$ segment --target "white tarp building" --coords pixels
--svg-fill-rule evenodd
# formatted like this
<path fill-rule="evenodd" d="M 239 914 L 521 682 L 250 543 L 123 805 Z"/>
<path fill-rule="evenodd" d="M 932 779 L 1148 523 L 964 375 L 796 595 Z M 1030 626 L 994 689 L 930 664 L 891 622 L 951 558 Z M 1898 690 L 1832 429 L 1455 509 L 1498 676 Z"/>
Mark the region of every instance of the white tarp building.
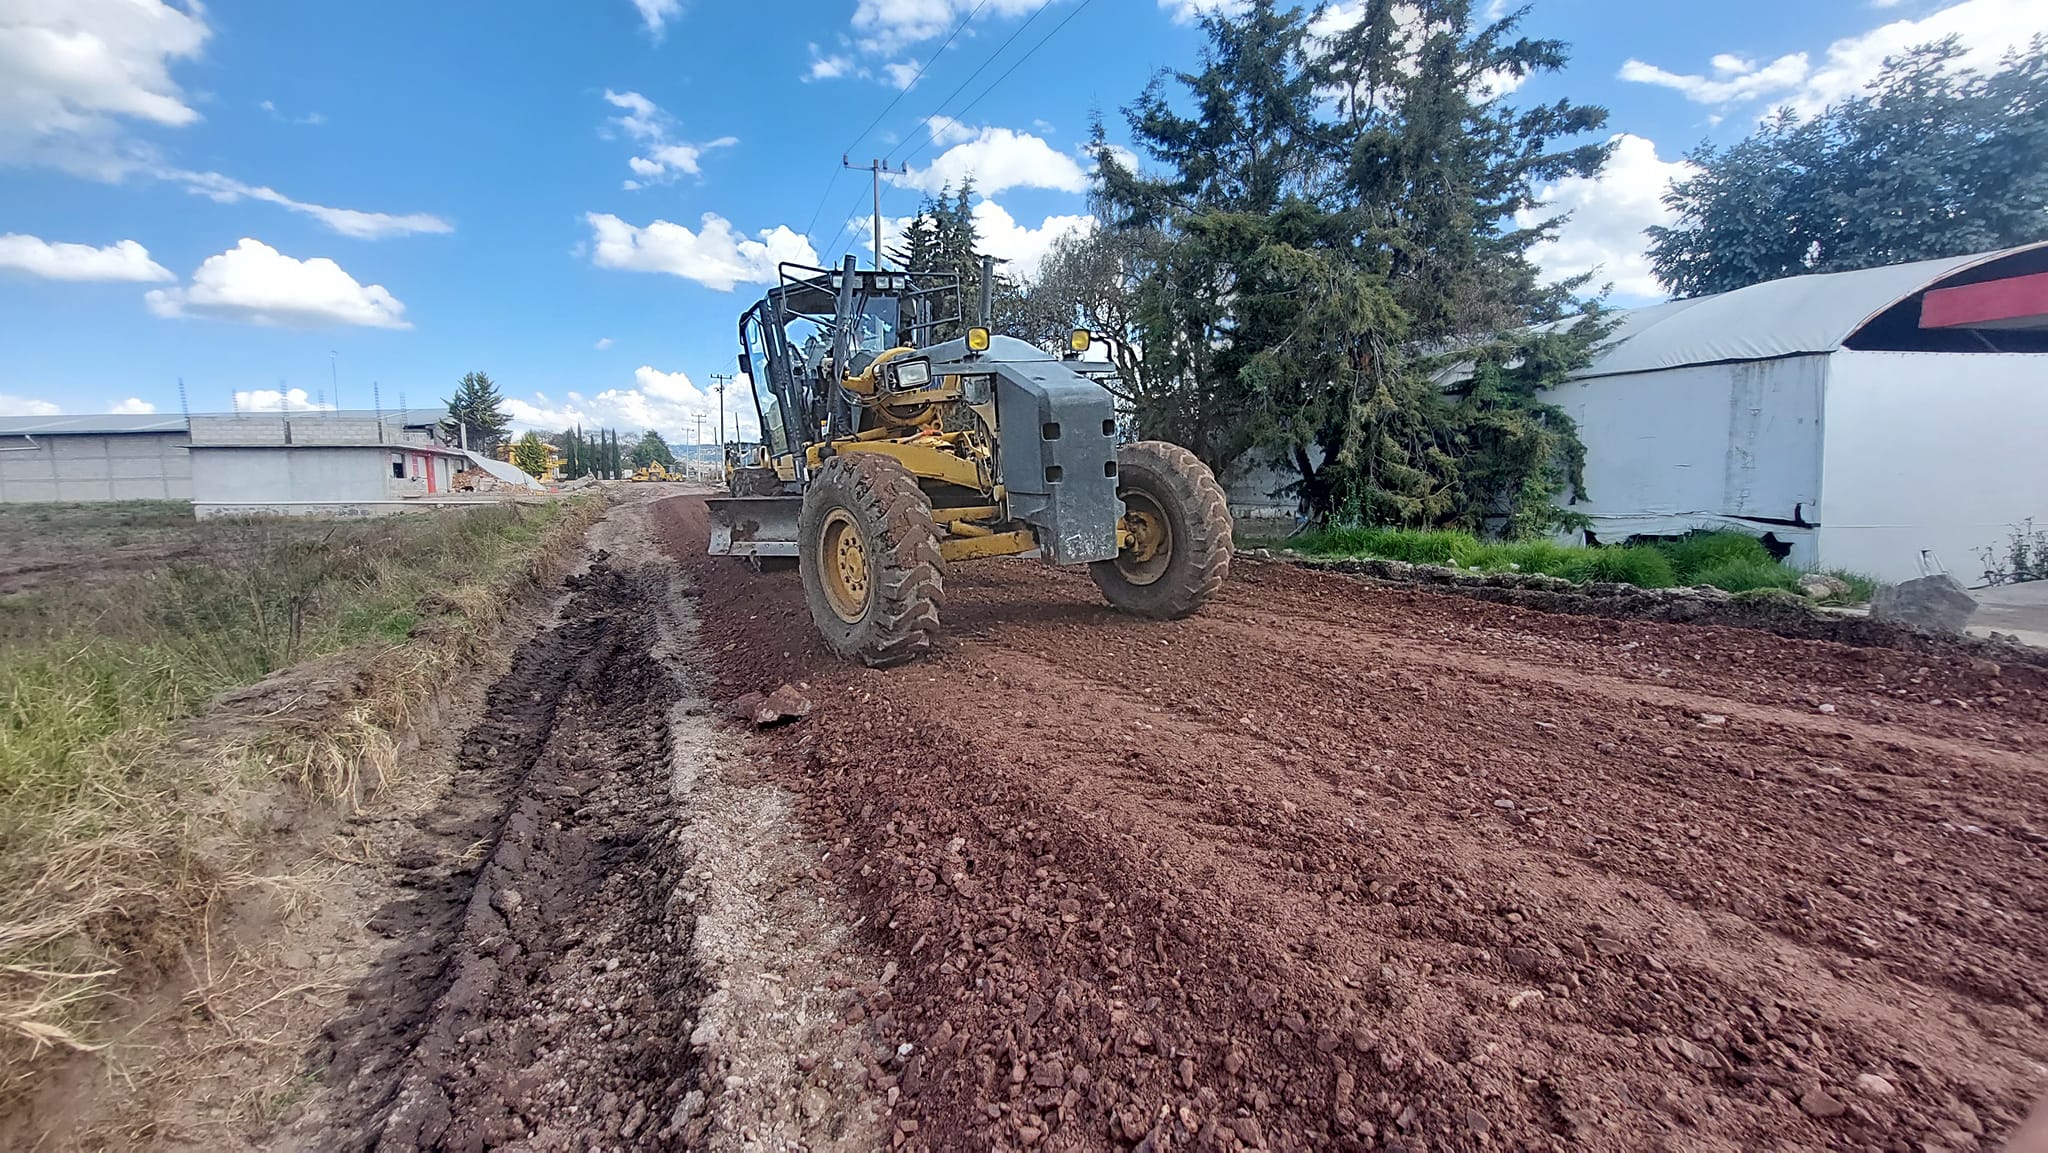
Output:
<path fill-rule="evenodd" d="M 1982 571 L 1976 551 L 2004 544 L 2010 526 L 2033 516 L 2048 524 L 2048 243 L 1996 253 L 1781 280 L 1709 297 L 1676 301 L 1618 314 L 1619 326 L 1592 365 L 1549 397 L 1576 420 L 1587 451 L 1585 495 L 1571 508 L 1592 518 L 1591 537 L 1605 543 L 1711 528 L 1740 528 L 1786 548 L 1794 565 L 1857 570 L 1890 580 L 1909 579 L 1938 564 L 1968 583 Z"/>

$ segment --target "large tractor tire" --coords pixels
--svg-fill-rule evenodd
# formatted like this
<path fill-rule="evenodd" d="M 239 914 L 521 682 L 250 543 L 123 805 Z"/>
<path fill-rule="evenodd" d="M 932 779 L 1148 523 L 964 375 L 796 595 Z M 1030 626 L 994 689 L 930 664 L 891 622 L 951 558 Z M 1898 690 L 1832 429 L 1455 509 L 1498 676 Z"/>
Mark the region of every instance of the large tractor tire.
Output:
<path fill-rule="evenodd" d="M 807 486 L 798 520 L 799 566 L 812 616 L 828 643 L 839 655 L 879 667 L 903 663 L 929 650 L 937 633 L 943 596 L 943 569 L 930 502 L 908 470 L 891 458 L 870 453 L 845 453 L 825 460 Z"/>
<path fill-rule="evenodd" d="M 1219 590 L 1228 573 L 1232 552 L 1232 524 L 1222 489 L 1207 466 L 1187 449 L 1160 441 L 1142 441 L 1121 445 L 1118 451 L 1118 494 L 1125 507 L 1124 522 L 1133 539 L 1116 558 L 1091 564 L 1091 574 L 1109 601 L 1119 609 L 1152 618 L 1173 619 L 1188 616 Z"/>

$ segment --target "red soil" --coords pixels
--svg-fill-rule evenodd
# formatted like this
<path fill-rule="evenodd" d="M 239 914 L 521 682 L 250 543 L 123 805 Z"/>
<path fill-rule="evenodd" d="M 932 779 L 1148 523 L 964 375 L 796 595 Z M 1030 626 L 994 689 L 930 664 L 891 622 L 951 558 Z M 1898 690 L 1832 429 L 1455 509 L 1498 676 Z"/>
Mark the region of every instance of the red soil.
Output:
<path fill-rule="evenodd" d="M 1218 601 L 1184 622 L 1144 622 L 1108 611 L 1085 574 L 1022 561 L 960 565 L 947 576 L 946 638 L 933 658 L 882 673 L 835 661 L 814 635 L 795 572 L 759 574 L 706 555 L 702 502 L 681 497 L 657 507 L 665 544 L 693 573 L 723 697 L 800 682 L 816 709 L 756 741 L 798 794 L 873 948 L 898 968 L 887 988 L 865 987 L 848 1010 L 881 1037 L 871 1081 L 894 1096 L 902 1143 L 929 1147 L 1525 1149 L 1966 1149 L 2010 1131 L 2048 1081 L 2048 672 L 1742 631 L 1551 615 L 1242 560 Z"/>

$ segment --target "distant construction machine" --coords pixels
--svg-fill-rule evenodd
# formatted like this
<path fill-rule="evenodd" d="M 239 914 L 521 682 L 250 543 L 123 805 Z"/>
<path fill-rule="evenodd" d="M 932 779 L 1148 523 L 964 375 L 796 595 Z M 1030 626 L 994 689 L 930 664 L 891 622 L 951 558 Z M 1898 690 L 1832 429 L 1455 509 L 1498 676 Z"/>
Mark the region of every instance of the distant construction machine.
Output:
<path fill-rule="evenodd" d="M 740 368 L 753 383 L 764 442 L 727 454 L 728 497 L 711 499 L 711 554 L 797 562 L 813 618 L 835 652 L 877 666 L 899 663 L 928 650 L 938 629 L 946 565 L 962 560 L 1036 554 L 1057 565 L 1086 564 L 1108 601 L 1123 610 L 1160 619 L 1189 615 L 1218 590 L 1232 556 L 1231 522 L 1221 489 L 1209 469 L 1188 449 L 1155 440 L 1120 444 L 1113 400 L 1100 379 L 1112 366 L 1082 358 L 1091 338 L 1077 329 L 1062 356 L 988 330 L 989 266 L 982 267 L 979 323 L 961 332 L 964 293 L 956 276 L 857 269 L 851 257 L 840 270 L 781 265 L 778 285 L 740 318 Z"/>

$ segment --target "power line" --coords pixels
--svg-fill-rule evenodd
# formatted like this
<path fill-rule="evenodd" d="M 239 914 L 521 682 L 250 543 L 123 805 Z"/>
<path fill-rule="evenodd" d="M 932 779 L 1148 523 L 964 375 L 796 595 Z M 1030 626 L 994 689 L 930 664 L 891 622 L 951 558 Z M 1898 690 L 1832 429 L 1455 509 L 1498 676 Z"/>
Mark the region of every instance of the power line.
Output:
<path fill-rule="evenodd" d="M 843 155 L 849 154 L 895 107 L 924 74 L 929 67 L 950 45 L 958 35 L 979 13 L 989 1 L 982 0 L 951 31 L 944 42 L 921 64 L 909 83 L 904 86 L 889 103 L 846 148 L 842 149 Z M 824 206 L 836 184 L 842 170 L 834 169 L 804 231 L 807 237 L 811 235 Z"/>
<path fill-rule="evenodd" d="M 896 106 L 922 76 L 928 67 L 942 55 L 958 35 L 986 5 L 990 0 L 980 0 L 976 7 L 958 22 L 939 47 L 920 65 L 908 84 L 904 85 L 890 102 L 842 152 L 849 154 Z"/>
<path fill-rule="evenodd" d="M 1055 0 L 1044 0 L 999 46 L 950 93 L 942 99 L 931 114 L 922 119 L 917 123 L 928 126 L 930 121 L 977 77 L 1005 52 L 1008 48 Z M 902 147 L 900 143 L 884 156 L 884 160 L 892 159 L 897 147 Z"/>
<path fill-rule="evenodd" d="M 954 119 L 960 119 L 1035 54 L 1042 47 L 1091 4 L 1094 0 L 1082 0 L 1072 11 L 973 99 L 952 114 Z M 902 163 L 907 165 L 910 160 L 932 144 L 933 139 L 928 133 L 925 141 L 903 157 Z"/>

